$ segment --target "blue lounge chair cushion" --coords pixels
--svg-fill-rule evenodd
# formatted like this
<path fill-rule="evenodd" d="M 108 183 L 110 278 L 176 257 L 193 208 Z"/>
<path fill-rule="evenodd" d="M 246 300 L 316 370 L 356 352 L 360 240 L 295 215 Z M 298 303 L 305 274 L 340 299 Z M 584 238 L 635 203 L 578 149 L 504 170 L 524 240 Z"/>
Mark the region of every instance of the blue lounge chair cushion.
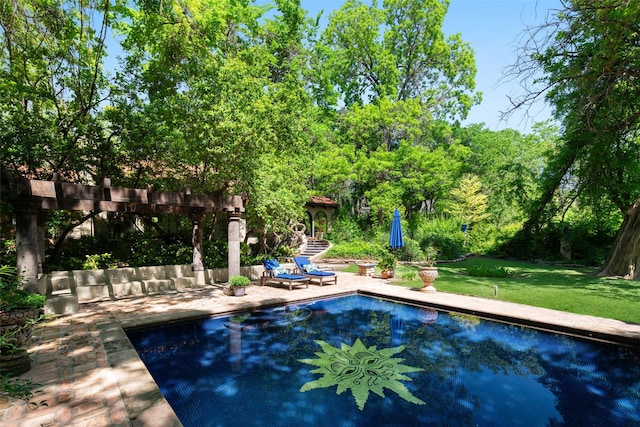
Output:
<path fill-rule="evenodd" d="M 325 271 L 319 270 L 307 257 L 301 256 L 297 256 L 299 257 L 294 257 L 294 261 L 300 270 L 300 271 L 309 276 L 324 277 L 331 276 L 335 276 L 335 272 Z"/>
<path fill-rule="evenodd" d="M 273 259 L 266 259 L 268 260 L 264 260 L 263 263 L 264 267 L 268 270 L 271 271 L 275 268 L 279 267 L 280 266 L 277 260 Z"/>
<path fill-rule="evenodd" d="M 285 273 L 287 274 L 279 274 L 274 277 L 278 279 L 293 280 L 299 280 L 306 279 L 306 277 L 304 276 L 292 274 Z"/>
<path fill-rule="evenodd" d="M 307 275 L 316 276 L 334 276 L 335 274 L 334 272 L 324 271 L 314 270 L 316 271 L 310 271 L 306 273 Z"/>

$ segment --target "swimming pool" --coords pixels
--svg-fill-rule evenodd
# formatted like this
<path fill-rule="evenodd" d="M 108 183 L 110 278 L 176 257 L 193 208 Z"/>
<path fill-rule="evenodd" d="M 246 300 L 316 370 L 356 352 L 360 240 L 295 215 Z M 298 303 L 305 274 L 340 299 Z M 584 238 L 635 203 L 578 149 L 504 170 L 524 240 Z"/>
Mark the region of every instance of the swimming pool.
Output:
<path fill-rule="evenodd" d="M 375 425 L 396 426 L 419 425 L 458 426 L 563 426 L 640 425 L 640 369 L 637 351 L 624 347 L 584 341 L 550 333 L 362 296 L 349 296 L 196 321 L 127 331 L 129 338 L 184 426 L 368 426 Z"/>

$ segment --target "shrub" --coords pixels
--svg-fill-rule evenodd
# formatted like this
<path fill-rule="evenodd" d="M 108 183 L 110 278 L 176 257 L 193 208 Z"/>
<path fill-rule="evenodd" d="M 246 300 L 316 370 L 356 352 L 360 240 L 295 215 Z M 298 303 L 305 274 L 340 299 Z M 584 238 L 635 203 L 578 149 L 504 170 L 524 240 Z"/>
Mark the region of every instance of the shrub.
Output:
<path fill-rule="evenodd" d="M 476 254 L 489 255 L 506 255 L 499 250 L 505 243 L 514 237 L 521 228 L 522 224 L 518 222 L 499 227 L 492 224 L 479 224 L 467 233 L 467 247 L 469 251 Z"/>
<path fill-rule="evenodd" d="M 18 275 L 16 268 L 8 265 L 2 265 L 0 268 L 0 311 L 9 311 L 16 308 L 40 308 L 44 307 L 46 300 L 45 296 L 22 289 L 23 287 L 22 277 Z"/>
<path fill-rule="evenodd" d="M 454 259 L 459 257 L 465 253 L 464 244 L 464 235 L 461 231 L 459 221 L 456 219 L 440 217 L 420 222 L 416 222 L 417 228 L 414 234 L 414 239 L 419 242 L 420 248 L 423 252 L 430 246 L 437 248 L 441 259 Z"/>
<path fill-rule="evenodd" d="M 399 258 L 404 261 L 419 261 L 424 259 L 424 254 L 421 249 L 419 243 L 408 237 L 404 237 L 404 247 L 400 249 L 399 254 Z"/>
<path fill-rule="evenodd" d="M 86 255 L 86 259 L 83 265 L 83 270 L 93 270 L 109 268 L 117 268 L 118 262 L 112 259 L 112 255 L 109 253 L 103 253 L 105 254 L 100 254 Z"/>
<path fill-rule="evenodd" d="M 331 240 L 334 244 L 339 243 L 354 241 L 362 238 L 363 234 L 357 222 L 352 218 L 348 216 L 343 216 L 341 215 L 332 222 L 331 227 L 327 235 L 327 239 Z"/>
<path fill-rule="evenodd" d="M 390 269 L 394 268 L 397 262 L 397 261 L 394 255 L 390 253 L 386 253 L 381 256 L 378 261 L 378 267 L 379 267 L 384 270 Z"/>
<path fill-rule="evenodd" d="M 386 253 L 388 253 L 388 249 L 384 246 L 379 244 L 361 241 L 350 242 L 337 244 L 330 248 L 324 256 L 328 258 L 341 258 L 364 259 L 378 258 L 382 256 Z"/>
<path fill-rule="evenodd" d="M 467 268 L 467 273 L 469 276 L 478 277 L 501 278 L 505 278 L 510 277 L 514 274 L 512 271 L 501 266 L 500 267 L 480 266 L 473 266 Z"/>
<path fill-rule="evenodd" d="M 229 278 L 229 282 L 228 282 L 231 287 L 241 287 L 248 286 L 250 283 L 250 279 L 244 276 L 240 276 L 236 275 L 237 276 L 232 276 Z"/>

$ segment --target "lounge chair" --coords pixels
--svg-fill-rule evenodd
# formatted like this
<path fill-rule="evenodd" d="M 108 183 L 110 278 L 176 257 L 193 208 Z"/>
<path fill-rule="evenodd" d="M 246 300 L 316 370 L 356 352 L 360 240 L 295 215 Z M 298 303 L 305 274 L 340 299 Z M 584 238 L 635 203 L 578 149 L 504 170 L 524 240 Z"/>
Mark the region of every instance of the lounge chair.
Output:
<path fill-rule="evenodd" d="M 301 256 L 297 256 L 299 257 L 294 257 L 294 261 L 298 267 L 299 273 L 309 278 L 312 283 L 317 283 L 321 286 L 326 283 L 328 284 L 332 283 L 337 285 L 337 275 L 333 272 L 320 270 L 319 268 L 312 263 L 310 261 L 307 257 Z"/>
<path fill-rule="evenodd" d="M 277 260 L 273 259 L 270 259 L 263 262 L 265 269 L 261 278 L 261 287 L 268 283 L 275 284 L 287 284 L 290 290 L 292 290 L 293 286 L 305 285 L 308 289 L 308 286 L 310 279 L 304 275 L 292 274 L 287 271 L 284 267 L 280 266 Z"/>

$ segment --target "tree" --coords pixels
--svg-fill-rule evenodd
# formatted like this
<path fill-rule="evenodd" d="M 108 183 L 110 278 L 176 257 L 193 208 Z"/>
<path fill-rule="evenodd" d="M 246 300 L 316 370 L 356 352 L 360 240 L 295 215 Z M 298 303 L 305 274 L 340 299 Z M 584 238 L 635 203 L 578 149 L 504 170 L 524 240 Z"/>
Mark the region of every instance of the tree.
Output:
<path fill-rule="evenodd" d="M 306 17 L 297 0 L 277 0 L 275 13 L 269 18 L 260 18 L 269 8 L 252 6 L 245 1 L 229 1 L 141 3 L 139 8 L 128 8 L 129 22 L 121 24 L 126 52 L 125 69 L 132 71 L 121 75 L 124 90 L 113 116 L 115 126 L 125 123 L 120 131 L 129 153 L 142 153 L 136 160 L 136 172 L 152 166 L 155 174 L 148 176 L 158 185 L 171 188 L 187 185 L 194 191 L 217 194 L 246 193 L 250 201 L 248 217 L 256 221 L 259 230 L 268 225 L 269 231 L 281 231 L 287 225 L 283 218 L 297 218 L 307 191 L 301 184 L 305 182 L 308 157 L 311 102 L 301 77 L 307 60 L 302 42 L 307 26 Z M 301 202 L 298 207 L 291 203 L 281 203 L 277 211 L 264 208 L 273 204 L 279 190 L 276 185 L 283 185 L 288 200 Z M 144 132 L 140 132 L 139 124 L 128 118 L 141 116 L 153 118 L 143 121 Z M 153 148 L 160 146 L 166 153 L 158 160 Z M 266 182 L 264 173 L 275 174 Z"/>
<path fill-rule="evenodd" d="M 0 146 L 1 166 L 5 173 L 36 178 L 49 178 L 56 172 L 68 180 L 79 181 L 102 178 L 108 163 L 109 144 L 102 125 L 96 118 L 96 113 L 107 95 L 108 83 L 102 66 L 106 48 L 105 41 L 112 2 L 96 0 L 86 2 L 14 0 L 0 2 Z"/>
<path fill-rule="evenodd" d="M 640 88 L 639 84 L 640 54 L 640 2 L 627 0 L 605 0 L 598 2 L 587 0 L 574 0 L 565 2 L 563 9 L 551 17 L 547 25 L 532 31 L 533 36 L 523 49 L 523 61 L 512 70 L 526 76 L 542 73 L 534 87 L 522 98 L 515 102 L 515 106 L 522 106 L 543 95 L 555 107 L 555 115 L 564 125 L 564 143 L 560 147 L 555 159 L 546 171 L 542 195 L 523 231 L 531 232 L 541 225 L 545 217 L 545 207 L 552 202 L 561 183 L 569 177 L 576 178 L 575 191 L 589 195 L 591 200 L 608 199 L 626 215 L 601 274 L 606 275 L 618 275 L 640 278 L 637 266 L 640 262 L 640 228 L 631 226 L 638 215 L 640 186 Z"/>
<path fill-rule="evenodd" d="M 457 187 L 451 190 L 449 195 L 450 199 L 446 211 L 455 217 L 460 218 L 462 224 L 467 224 L 472 225 L 484 220 L 488 217 L 487 211 L 487 195 L 482 193 L 482 183 L 477 175 L 466 174 L 460 180 Z"/>
<path fill-rule="evenodd" d="M 519 223 L 525 220 L 529 206 L 536 201 L 540 194 L 540 179 L 558 138 L 558 128 L 548 123 L 541 123 L 533 126 L 533 132 L 525 136 L 512 128 L 499 131 L 491 131 L 478 124 L 455 130 L 454 134 L 461 144 L 470 148 L 471 154 L 467 160 L 465 172 L 476 175 L 482 180 L 484 189 L 489 197 L 487 211 L 491 216 L 490 220 L 494 225 L 499 226 L 515 222 Z"/>
<path fill-rule="evenodd" d="M 384 0 L 381 10 L 375 1 L 368 5 L 358 0 L 347 0 L 341 8 L 333 13 L 316 49 L 320 57 L 318 74 L 329 80 L 339 91 L 342 100 L 347 107 L 387 97 L 394 101 L 419 100 L 421 106 L 434 117 L 464 118 L 473 104 L 479 101 L 479 95 L 473 93 L 475 86 L 475 62 L 472 49 L 457 34 L 445 39 L 441 29 L 448 6 L 448 0 Z"/>

